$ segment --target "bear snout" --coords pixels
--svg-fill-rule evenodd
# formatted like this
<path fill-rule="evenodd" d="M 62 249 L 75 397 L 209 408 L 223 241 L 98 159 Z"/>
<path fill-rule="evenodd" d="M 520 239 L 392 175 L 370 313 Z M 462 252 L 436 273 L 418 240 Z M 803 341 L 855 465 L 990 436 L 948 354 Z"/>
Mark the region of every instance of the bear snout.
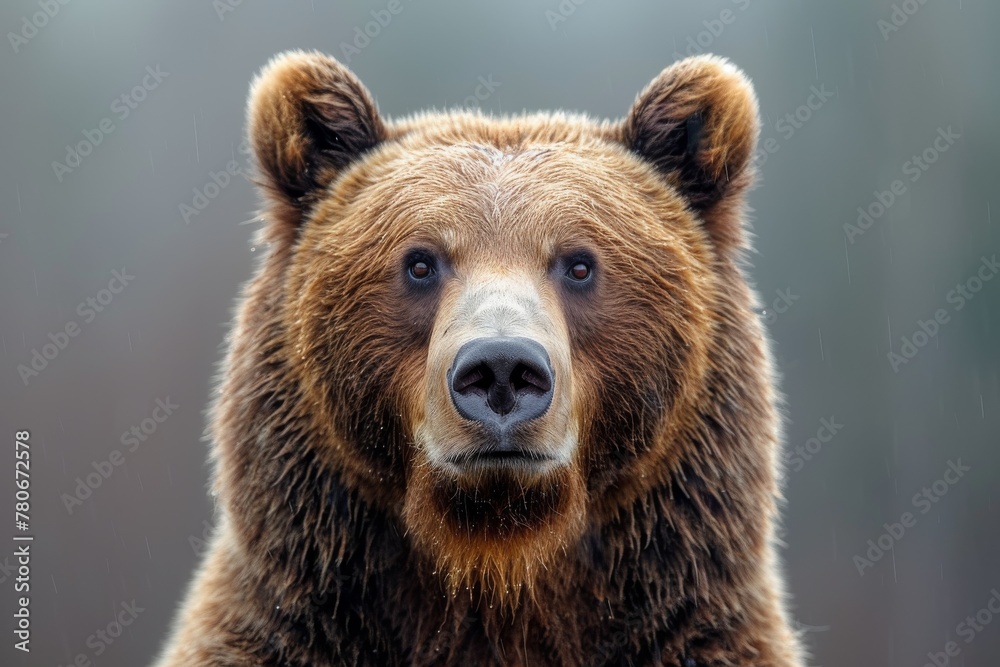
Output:
<path fill-rule="evenodd" d="M 492 431 L 497 431 L 501 434 L 524 422 L 538 417 L 545 413 L 553 400 L 554 374 L 547 352 L 541 344 L 529 338 L 492 337 L 471 340 L 460 348 L 448 373 L 450 396 L 457 410 L 464 418 L 479 422 Z"/>

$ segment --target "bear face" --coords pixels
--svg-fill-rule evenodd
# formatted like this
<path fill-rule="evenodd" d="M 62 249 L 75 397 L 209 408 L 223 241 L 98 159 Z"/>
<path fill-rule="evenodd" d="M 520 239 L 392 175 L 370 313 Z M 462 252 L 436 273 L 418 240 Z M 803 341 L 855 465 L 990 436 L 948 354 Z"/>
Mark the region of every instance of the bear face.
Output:
<path fill-rule="evenodd" d="M 723 293 L 727 290 L 717 265 L 734 261 L 743 243 L 739 216 L 732 213 L 750 180 L 750 158 L 758 131 L 754 93 L 739 72 L 719 58 L 692 59 L 666 71 L 640 95 L 627 119 L 617 126 L 559 114 L 497 120 L 467 113 L 427 114 L 394 124 L 383 121 L 363 86 L 336 61 L 317 54 L 291 54 L 273 62 L 257 80 L 251 98 L 249 128 L 270 210 L 268 233 L 289 252 L 281 292 L 281 326 L 293 349 L 287 361 L 310 405 L 311 419 L 326 426 L 319 455 L 367 500 L 394 518 L 455 588 L 472 585 L 501 598 L 517 593 L 581 535 L 591 515 L 627 506 L 636 479 L 660 477 L 681 454 L 669 436 L 703 401 Z"/>
<path fill-rule="evenodd" d="M 184 665 L 647 665 L 793 667 L 802 663 L 797 640 L 788 625 L 775 559 L 779 431 L 767 344 L 742 267 L 744 195 L 751 182 L 759 112 L 747 78 L 725 60 L 701 56 L 669 66 L 641 93 L 623 120 L 609 123 L 560 113 L 494 118 L 466 112 L 429 113 L 389 122 L 354 75 L 326 55 L 296 52 L 277 57 L 259 76 L 251 90 L 248 124 L 264 201 L 262 233 L 270 248 L 243 296 L 213 411 L 214 486 L 221 505 L 218 529 L 160 666 Z"/>

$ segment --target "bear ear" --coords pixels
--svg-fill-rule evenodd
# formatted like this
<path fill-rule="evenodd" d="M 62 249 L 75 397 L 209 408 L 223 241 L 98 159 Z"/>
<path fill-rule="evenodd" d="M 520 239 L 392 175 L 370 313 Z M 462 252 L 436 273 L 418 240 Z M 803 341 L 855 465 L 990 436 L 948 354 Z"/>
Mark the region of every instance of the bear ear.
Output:
<path fill-rule="evenodd" d="M 269 213 L 280 222 L 297 227 L 306 211 L 323 189 L 349 164 L 384 139 L 385 128 L 370 94 L 355 76 L 335 59 L 317 52 L 290 51 L 276 56 L 261 72 L 252 84 L 248 106 L 248 137 L 258 167 L 258 182 L 272 206 Z"/>
<path fill-rule="evenodd" d="M 721 245 L 740 244 L 742 233 L 739 215 L 726 215 L 731 207 L 724 204 L 739 203 L 739 196 L 753 181 L 752 159 L 759 134 L 759 114 L 757 101 L 750 81 L 739 69 L 723 58 L 708 55 L 685 59 L 667 68 L 640 93 L 623 125 L 623 141 L 632 151 L 655 165 L 684 196 L 693 210 L 701 215 L 715 241 Z"/>

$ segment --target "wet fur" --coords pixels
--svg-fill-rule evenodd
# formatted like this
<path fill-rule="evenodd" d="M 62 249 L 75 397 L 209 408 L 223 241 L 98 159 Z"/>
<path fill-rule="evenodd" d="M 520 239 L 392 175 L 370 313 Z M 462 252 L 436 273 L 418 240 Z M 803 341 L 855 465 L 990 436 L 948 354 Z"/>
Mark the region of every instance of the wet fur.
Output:
<path fill-rule="evenodd" d="M 321 54 L 290 53 L 276 59 L 254 83 L 248 125 L 257 156 L 271 250 L 243 295 L 212 417 L 214 485 L 220 500 L 219 525 L 159 666 L 236 665 L 629 665 L 794 667 L 803 664 L 797 639 L 789 629 L 775 554 L 779 426 L 768 348 L 743 271 L 743 195 L 753 176 L 750 159 L 758 133 L 756 98 L 744 76 L 720 58 L 693 58 L 667 69 L 643 92 L 624 121 L 610 124 L 558 113 L 497 119 L 464 112 L 419 115 L 393 123 L 379 118 L 371 97 L 349 71 Z M 572 467 L 538 487 L 483 484 L 477 503 L 448 508 L 455 492 L 413 450 L 413 423 L 423 416 L 423 368 L 438 309 L 447 307 L 447 293 L 427 302 L 410 299 L 392 279 L 396 248 L 414 233 L 447 233 L 443 219 L 469 220 L 456 253 L 483 252 L 498 228 L 497 210 L 504 210 L 511 238 L 586 240 L 606 249 L 607 283 L 590 304 L 563 303 L 558 319 L 571 334 L 576 413 L 586 426 Z M 517 263 L 520 245 L 494 250 Z M 604 173 L 620 174 L 620 186 L 609 188 Z"/>

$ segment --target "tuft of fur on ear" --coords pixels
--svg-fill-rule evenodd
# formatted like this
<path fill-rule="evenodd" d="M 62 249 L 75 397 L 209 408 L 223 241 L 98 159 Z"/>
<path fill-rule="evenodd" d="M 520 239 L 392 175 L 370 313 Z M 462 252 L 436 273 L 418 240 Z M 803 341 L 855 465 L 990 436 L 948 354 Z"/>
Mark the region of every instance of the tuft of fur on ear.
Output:
<path fill-rule="evenodd" d="M 685 59 L 665 69 L 639 95 L 625 121 L 622 131 L 625 144 L 638 155 L 654 164 L 686 198 L 691 208 L 701 215 L 713 239 L 721 246 L 731 247 L 742 242 L 741 216 L 727 215 L 753 180 L 752 160 L 760 130 L 758 103 L 750 81 L 740 70 L 723 57 L 705 55 Z"/>
<path fill-rule="evenodd" d="M 248 105 L 248 138 L 253 150 L 258 170 L 258 181 L 270 206 L 268 212 L 273 222 L 296 229 L 305 213 L 323 189 L 330 184 L 343 169 L 385 137 L 385 128 L 370 94 L 353 73 L 332 57 L 316 52 L 289 51 L 274 57 L 252 83 Z"/>

